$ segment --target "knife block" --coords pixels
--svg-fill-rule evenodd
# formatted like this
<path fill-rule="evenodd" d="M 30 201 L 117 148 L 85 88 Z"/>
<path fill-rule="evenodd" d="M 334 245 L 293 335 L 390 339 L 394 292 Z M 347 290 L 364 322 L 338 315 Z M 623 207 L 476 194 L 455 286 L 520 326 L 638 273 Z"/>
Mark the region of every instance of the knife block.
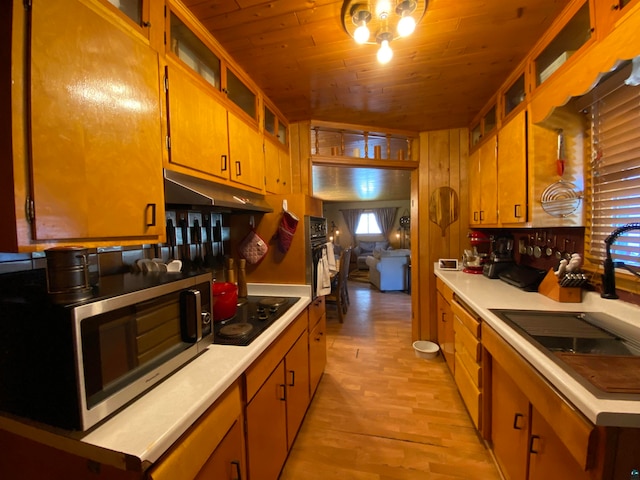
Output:
<path fill-rule="evenodd" d="M 581 287 L 563 287 L 559 285 L 558 280 L 552 268 L 550 269 L 541 283 L 538 288 L 538 292 L 558 302 L 569 303 L 581 303 L 582 291 Z"/>

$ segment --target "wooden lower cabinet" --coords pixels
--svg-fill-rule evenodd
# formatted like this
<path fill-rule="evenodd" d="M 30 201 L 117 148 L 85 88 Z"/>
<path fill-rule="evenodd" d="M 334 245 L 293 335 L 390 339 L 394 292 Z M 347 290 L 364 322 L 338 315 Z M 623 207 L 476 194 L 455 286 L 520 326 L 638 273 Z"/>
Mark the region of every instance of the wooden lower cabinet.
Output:
<path fill-rule="evenodd" d="M 447 298 L 451 298 L 452 294 L 450 290 L 441 280 L 437 278 L 437 308 L 438 316 L 437 339 L 446 362 L 451 372 L 454 373 L 455 364 L 454 359 L 455 352 L 454 341 L 454 330 L 453 315 L 449 301 Z"/>
<path fill-rule="evenodd" d="M 288 450 L 292 447 L 296 435 L 301 425 L 309 405 L 310 393 L 309 360 L 309 339 L 306 330 L 298 339 L 285 358 L 285 375 L 286 395 L 287 417 L 287 440 Z"/>
<path fill-rule="evenodd" d="M 527 478 L 527 466 L 530 412 L 528 399 L 515 383 L 495 361 L 492 365 L 491 414 L 491 438 L 495 457 L 504 476 L 508 480 L 521 480 Z"/>
<path fill-rule="evenodd" d="M 247 405 L 246 406 L 246 428 L 248 467 L 248 475 L 251 480 L 276 480 L 281 470 L 308 408 L 310 397 L 309 336 L 308 327 L 309 312 L 304 310 L 273 344 L 247 369 L 245 376 Z"/>
<path fill-rule="evenodd" d="M 195 480 L 208 480 L 212 479 L 221 480 L 240 480 L 246 477 L 246 470 L 244 467 L 244 451 L 243 447 L 244 443 L 243 428 L 242 422 L 237 420 L 233 425 L 222 441 L 214 451 L 195 478 Z"/>
<path fill-rule="evenodd" d="M 529 443 L 529 469 L 528 480 L 546 480 L 559 479 L 586 480 L 591 478 L 589 472 L 584 470 L 573 457 L 552 426 L 532 406 L 531 425 L 531 435 Z"/>
<path fill-rule="evenodd" d="M 249 477 L 253 480 L 275 480 L 279 475 L 306 412 L 309 402 L 309 373 L 308 338 L 306 330 L 300 335 L 295 343 L 261 387 L 246 407 L 247 433 L 247 444 L 249 471 Z"/>
<path fill-rule="evenodd" d="M 483 344 L 490 356 L 491 410 L 491 428 L 489 438 L 497 461 L 505 477 L 510 480 L 545 480 L 610 478 L 603 474 L 603 458 L 598 458 L 599 450 L 607 443 L 606 435 L 587 420 L 584 416 L 553 390 L 551 386 L 516 352 L 492 329 L 483 324 L 482 332 Z"/>
<path fill-rule="evenodd" d="M 453 325 L 455 358 L 454 377 L 461 396 L 472 420 L 479 431 L 483 428 L 482 407 L 483 398 L 481 346 L 480 339 L 480 320 L 475 312 L 470 311 L 456 299 L 452 299 L 450 308 L 452 313 L 451 321 Z"/>
<path fill-rule="evenodd" d="M 309 360 L 310 382 L 310 391 L 311 397 L 315 393 L 325 368 L 327 360 L 326 346 L 327 342 L 326 331 L 326 315 L 322 315 L 321 319 L 317 323 L 309 334 Z"/>
<path fill-rule="evenodd" d="M 221 479 L 234 479 L 246 476 L 243 429 L 242 404 L 239 382 L 236 382 L 198 420 L 174 445 L 171 449 L 160 458 L 149 471 L 147 478 L 151 480 L 183 480 L 212 478 Z M 205 472 L 217 472 L 217 475 L 208 477 Z M 240 477 L 236 476 L 239 471 Z"/>
<path fill-rule="evenodd" d="M 492 374 L 491 437 L 494 454 L 504 476 L 508 480 L 588 479 L 592 477 L 581 467 L 555 432 L 553 428 L 530 403 L 528 397 L 520 390 L 515 382 L 496 361 L 492 363 Z"/>
<path fill-rule="evenodd" d="M 247 448 L 249 476 L 252 480 L 276 480 L 288 454 L 286 417 L 287 413 L 286 404 L 286 394 L 284 381 L 285 373 L 285 365 L 283 359 L 278 366 L 263 384 L 246 408 L 247 436 Z"/>

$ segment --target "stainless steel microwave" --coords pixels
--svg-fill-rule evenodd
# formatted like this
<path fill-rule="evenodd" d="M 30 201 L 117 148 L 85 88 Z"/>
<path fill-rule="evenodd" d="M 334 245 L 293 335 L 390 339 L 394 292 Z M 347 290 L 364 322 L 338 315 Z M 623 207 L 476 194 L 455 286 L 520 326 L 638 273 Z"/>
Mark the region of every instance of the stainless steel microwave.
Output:
<path fill-rule="evenodd" d="M 0 405 L 0 410 L 62 428 L 85 431 L 106 418 L 166 378 L 205 350 L 213 338 L 211 318 L 211 274 L 150 273 L 117 275 L 101 278 L 92 299 L 73 305 L 56 305 L 47 298 L 46 287 L 31 273 L 32 279 L 12 282 L 0 278 Z"/>

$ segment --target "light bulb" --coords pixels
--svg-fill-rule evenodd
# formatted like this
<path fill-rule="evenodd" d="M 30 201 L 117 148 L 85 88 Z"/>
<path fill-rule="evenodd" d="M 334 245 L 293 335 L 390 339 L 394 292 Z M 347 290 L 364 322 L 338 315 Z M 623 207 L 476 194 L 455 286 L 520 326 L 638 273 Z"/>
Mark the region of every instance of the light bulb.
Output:
<path fill-rule="evenodd" d="M 410 16 L 405 16 L 401 18 L 397 26 L 398 34 L 402 37 L 408 36 L 414 32 L 416 26 L 416 22 L 414 18 Z"/>
<path fill-rule="evenodd" d="M 391 4 L 390 0 L 379 0 L 376 5 L 375 12 L 376 10 L 376 16 L 381 19 L 383 20 L 389 17 L 389 13 L 391 10 Z"/>
<path fill-rule="evenodd" d="M 388 40 L 382 40 L 381 45 L 377 53 L 377 58 L 380 64 L 384 64 L 388 63 L 392 59 L 393 55 L 393 51 L 390 47 Z"/>
<path fill-rule="evenodd" d="M 361 22 L 363 23 L 355 29 L 354 36 L 355 41 L 359 44 L 363 44 L 368 41 L 370 34 L 369 30 L 365 22 Z"/>

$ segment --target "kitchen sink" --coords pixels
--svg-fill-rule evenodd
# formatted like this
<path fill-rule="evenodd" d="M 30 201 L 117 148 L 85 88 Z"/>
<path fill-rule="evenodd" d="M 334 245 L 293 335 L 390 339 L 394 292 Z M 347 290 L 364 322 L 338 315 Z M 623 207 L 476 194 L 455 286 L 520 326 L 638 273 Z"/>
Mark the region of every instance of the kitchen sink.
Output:
<path fill-rule="evenodd" d="M 602 355 L 640 355 L 640 346 L 630 339 L 625 339 L 602 326 L 609 324 L 614 318 L 606 314 L 598 312 L 556 312 L 533 310 L 500 310 L 496 309 L 491 311 L 520 333 L 524 333 L 547 350 L 571 353 Z"/>
<path fill-rule="evenodd" d="M 640 340 L 636 338 L 627 338 L 615 331 L 616 318 L 600 312 L 563 312 L 532 310 L 515 310 L 491 309 L 491 311 L 525 339 L 593 393 L 599 396 L 603 394 L 640 394 Z"/>

